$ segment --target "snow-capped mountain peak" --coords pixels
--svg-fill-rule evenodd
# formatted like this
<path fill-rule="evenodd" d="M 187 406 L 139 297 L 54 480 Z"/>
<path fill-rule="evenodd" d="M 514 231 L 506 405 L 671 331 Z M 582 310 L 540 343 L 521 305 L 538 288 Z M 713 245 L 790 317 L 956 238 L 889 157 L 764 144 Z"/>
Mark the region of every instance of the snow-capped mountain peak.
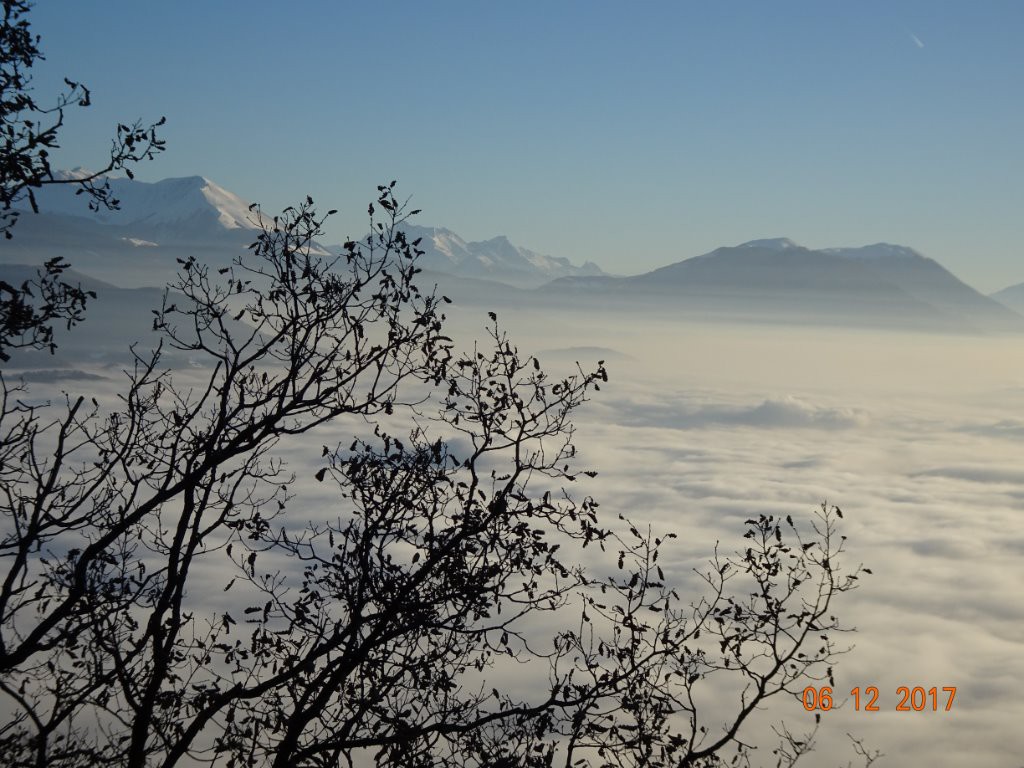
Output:
<path fill-rule="evenodd" d="M 783 237 L 781 238 L 775 238 L 757 239 L 746 242 L 738 246 L 740 248 L 754 248 L 778 251 L 790 250 L 803 247 L 788 238 Z"/>
<path fill-rule="evenodd" d="M 909 247 L 881 242 L 875 244 L 858 247 L 835 248 L 823 249 L 827 253 L 844 256 L 848 258 L 865 259 L 925 259 L 920 253 Z"/>
<path fill-rule="evenodd" d="M 81 166 L 78 166 L 69 170 L 58 170 L 54 175 L 59 179 L 69 179 L 80 180 L 94 175 L 94 172 Z"/>
<path fill-rule="evenodd" d="M 419 226 L 407 224 L 403 227 L 410 240 L 422 238 L 420 246 L 425 252 L 420 263 L 425 268 L 464 277 L 484 278 L 502 281 L 521 287 L 534 287 L 553 278 L 572 275 L 598 275 L 603 274 L 597 266 L 589 262 L 576 267 L 568 259 L 541 254 L 516 245 L 503 235 L 481 241 L 469 242 L 447 228 Z"/>
<path fill-rule="evenodd" d="M 76 194 L 73 185 L 44 186 L 34 193 L 41 212 L 88 218 L 98 223 L 142 230 L 167 230 L 193 234 L 198 230 L 246 230 L 255 228 L 246 201 L 203 176 L 164 179 L 151 183 L 120 177 L 107 178 L 113 197 L 120 202 L 117 210 L 90 211 L 84 199 Z M 81 179 L 91 175 L 90 171 L 81 167 L 55 173 L 56 178 Z"/>
<path fill-rule="evenodd" d="M 207 202 L 217 210 L 220 223 L 227 229 L 251 229 L 255 228 L 250 216 L 249 204 L 234 194 L 204 177 L 198 177 L 205 183 L 199 191 Z"/>
<path fill-rule="evenodd" d="M 465 259 L 467 251 L 467 243 L 455 233 L 446 228 L 440 227 L 416 228 L 416 237 L 423 237 L 425 242 L 420 245 L 432 245 L 434 250 L 439 254 L 450 261 L 453 265 L 458 265 Z"/>

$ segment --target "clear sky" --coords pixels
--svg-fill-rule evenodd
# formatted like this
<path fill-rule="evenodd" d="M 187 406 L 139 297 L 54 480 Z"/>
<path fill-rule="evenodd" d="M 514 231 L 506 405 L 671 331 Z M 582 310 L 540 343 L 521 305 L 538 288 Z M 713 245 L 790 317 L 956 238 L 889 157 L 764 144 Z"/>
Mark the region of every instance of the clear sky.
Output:
<path fill-rule="evenodd" d="M 70 117 L 59 162 L 64 166 L 98 164 L 117 120 L 166 118 L 167 153 L 138 172 L 140 180 L 199 174 L 270 210 L 311 195 L 326 207 L 341 208 L 329 240 L 365 232 L 364 212 L 377 184 L 394 179 L 424 212 L 417 222 L 448 227 L 470 240 L 504 234 L 520 245 L 578 262 L 588 259 L 615 273 L 634 273 L 751 238 L 786 236 L 812 248 L 890 241 L 919 249 L 986 293 L 1024 280 L 1024 4 L 1017 0 L 634 2 L 330 2 L 41 0 L 30 17 L 49 60 L 38 68 L 37 96 L 53 91 L 60 75 L 82 80 L 93 90 L 94 106 Z"/>

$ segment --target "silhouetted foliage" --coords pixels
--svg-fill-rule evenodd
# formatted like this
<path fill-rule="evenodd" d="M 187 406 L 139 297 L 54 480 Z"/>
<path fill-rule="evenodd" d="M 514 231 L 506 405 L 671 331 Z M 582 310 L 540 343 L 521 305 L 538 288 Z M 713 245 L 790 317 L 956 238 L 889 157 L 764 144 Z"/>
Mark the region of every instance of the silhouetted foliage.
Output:
<path fill-rule="evenodd" d="M 64 320 L 68 329 L 83 319 L 87 297 L 95 298 L 95 293 L 62 281 L 60 277 L 69 266 L 60 259 L 52 259 L 47 262 L 35 280 L 24 281 L 19 285 L 13 285 L 0 278 L 0 361 L 10 360 L 9 349 L 21 348 L 49 349 L 52 353 L 56 348 L 52 324 L 54 320 Z"/>
<path fill-rule="evenodd" d="M 3 0 L 3 18 L 0 24 L 0 196 L 0 232 L 9 240 L 20 213 L 15 206 L 25 200 L 38 213 L 35 190 L 47 185 L 71 185 L 88 199 L 91 210 L 118 208 L 118 200 L 114 198 L 106 175 L 121 169 L 131 178 L 131 164 L 154 156 L 165 147 L 157 132 L 164 119 L 146 127 L 140 122 L 118 125 L 107 162 L 100 170 L 73 176 L 54 175 L 48 152 L 57 146 L 67 107 L 90 105 L 90 91 L 82 84 L 65 79 L 67 89 L 48 105 L 38 103 L 33 95 L 30 70 L 43 56 L 26 17 L 32 5 L 24 0 Z M 7 349 L 22 347 L 53 349 L 53 320 L 63 320 L 68 327 L 81 320 L 88 292 L 58 279 L 68 265 L 51 259 L 35 281 L 14 285 L 0 279 L 0 361 L 8 360 Z"/>
<path fill-rule="evenodd" d="M 577 467 L 572 415 L 608 377 L 603 365 L 553 379 L 533 356 L 520 354 L 491 312 L 487 344 L 462 354 L 444 333 L 443 298 L 416 288 L 418 245 L 401 232 L 407 215 L 391 182 L 369 208 L 371 234 L 331 257 L 315 243 L 324 222 L 310 200 L 267 221 L 253 208 L 260 231 L 249 252 L 217 272 L 187 259 L 152 320 L 165 341 L 151 353 L 137 351 L 117 406 L 71 397 L 58 417 L 0 376 L 0 753 L 5 764 L 70 767 L 99 765 L 446 766 L 497 768 L 750 765 L 751 754 L 742 736 L 751 714 L 774 696 L 798 695 L 808 681 L 831 680 L 838 631 L 832 600 L 856 586 L 859 570 L 842 575 L 836 509 L 823 506 L 808 530 L 765 514 L 747 519 L 743 545 L 734 555 L 715 555 L 703 573 L 704 593 L 682 597 L 662 555 L 674 535 L 643 530 L 625 519 L 606 525 L 594 499 L 567 490 L 593 472 Z M 75 183 L 95 206 L 116 206 L 101 178 L 55 179 L 47 162 L 68 105 L 88 106 L 89 93 L 76 82 L 47 110 L 30 97 L 27 71 L 41 55 L 24 19 L 28 3 L 5 0 L 0 55 L 4 234 L 15 224 L 14 202 L 48 183 Z M 53 260 L 35 284 L 0 285 L 0 356 L 15 346 L 55 347 L 50 322 L 79 320 L 87 294 L 60 281 L 65 263 Z M 308 484 L 327 493 L 314 507 L 285 468 L 283 450 L 308 450 L 329 427 L 353 437 L 316 450 L 323 464 Z M 106 173 L 163 149 L 154 129 L 120 125 Z M 810 747 L 782 725 L 773 763 L 791 767 Z M 162 364 L 165 347 L 186 351 L 201 368 L 172 372 Z M 703 693 L 720 702 L 713 716 L 697 703 Z M 856 753 L 868 762 L 877 757 L 855 742 Z"/>
<path fill-rule="evenodd" d="M 832 599 L 855 586 L 857 574 L 839 575 L 835 511 L 823 507 L 809 537 L 789 521 L 762 516 L 747 520 L 746 546 L 734 557 L 715 557 L 704 575 L 708 593 L 691 603 L 674 591 L 658 557 L 673 535 L 656 536 L 627 523 L 603 526 L 596 501 L 566 492 L 586 472 L 575 467 L 572 414 L 608 378 L 603 366 L 555 380 L 513 346 L 492 314 L 488 346 L 459 355 L 443 332 L 442 299 L 415 288 L 417 246 L 400 231 L 406 212 L 387 185 L 371 210 L 371 236 L 328 257 L 314 244 L 323 223 L 310 201 L 266 222 L 249 255 L 215 274 L 194 260 L 185 261 L 174 291 L 188 301 L 156 310 L 154 324 L 171 346 L 206 364 L 202 385 L 188 387 L 161 366 L 162 349 L 137 357 L 119 408 L 105 410 L 78 397 L 56 421 L 4 390 L 0 483 L 5 574 L 0 592 L 0 687 L 11 715 L 0 731 L 0 748 L 16 765 L 171 765 L 187 759 L 230 765 L 342 765 L 362 759 L 386 766 L 717 765 L 728 756 L 746 759 L 740 731 L 750 714 L 772 696 L 798 693 L 807 680 L 828 678 L 836 651 Z M 296 488 L 277 450 L 329 422 L 351 429 L 355 440 L 318 451 L 326 462 L 314 478 L 337 490 L 329 508 L 292 508 Z M 722 676 L 741 681 L 727 726 L 708 721 L 695 703 L 697 690 L 718 690 Z M 533 681 L 525 692 L 515 683 L 524 674 Z M 786 745 L 807 746 L 786 732 Z"/>
<path fill-rule="evenodd" d="M 99 170 L 76 177 L 56 177 L 50 164 L 49 150 L 58 147 L 58 134 L 63 125 L 65 109 L 72 106 L 86 107 L 90 105 L 90 92 L 85 85 L 65 78 L 66 91 L 58 95 L 52 104 L 39 104 L 32 94 L 30 69 L 44 57 L 38 47 L 39 37 L 31 32 L 26 16 L 32 5 L 24 0 L 3 0 L 3 19 L 0 25 L 0 130 L 3 146 L 0 156 L 0 230 L 8 238 L 19 214 L 13 205 L 26 198 L 32 209 L 38 211 L 33 191 L 45 185 L 63 184 L 77 187 L 77 193 L 86 195 L 91 209 L 116 208 L 117 203 L 105 175 L 121 169 L 131 178 L 131 164 L 151 157 L 164 149 L 164 143 L 157 135 L 157 128 L 165 122 L 163 118 L 147 127 L 140 122 L 118 125 L 107 162 Z"/>

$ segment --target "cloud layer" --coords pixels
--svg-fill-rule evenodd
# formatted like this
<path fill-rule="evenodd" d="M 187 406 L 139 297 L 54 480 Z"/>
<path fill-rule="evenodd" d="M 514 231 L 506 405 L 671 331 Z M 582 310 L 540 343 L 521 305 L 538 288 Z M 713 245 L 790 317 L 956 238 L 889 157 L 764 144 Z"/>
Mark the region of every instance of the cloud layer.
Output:
<path fill-rule="evenodd" d="M 824 500 L 844 508 L 849 565 L 864 562 L 875 574 L 836 607 L 845 624 L 858 628 L 849 638 L 856 647 L 836 667 L 837 699 L 847 703 L 825 716 L 810 766 L 834 767 L 853 759 L 845 733 L 852 733 L 888 756 L 878 765 L 995 768 L 1017 765 L 1024 751 L 1022 682 L 1024 678 L 1024 517 L 1024 362 L 1019 341 L 744 327 L 682 326 L 643 317 L 528 316 L 505 317 L 521 350 L 560 348 L 585 357 L 594 350 L 610 361 L 611 382 L 579 413 L 577 440 L 583 463 L 601 473 L 578 490 L 596 496 L 609 520 L 618 513 L 681 534 L 667 558 L 667 575 L 687 590 L 698 587 L 692 569 L 706 561 L 719 541 L 725 550 L 738 546 L 744 519 L 762 512 L 806 518 Z M 293 523 L 319 516 L 336 505 L 328 486 L 312 482 L 321 446 L 349 440 L 355 425 L 337 424 L 303 445 L 288 445 L 287 458 L 298 477 Z M 958 687 L 953 712 L 895 712 L 899 686 Z M 794 729 L 812 726 L 811 717 L 795 701 L 765 713 L 755 728 L 763 737 L 771 720 L 784 716 Z M 849 691 L 870 686 L 880 689 L 880 713 L 855 712 Z M 102 390 L 110 397 L 117 381 L 57 381 L 41 387 Z M 481 336 L 482 318 L 456 319 L 453 337 Z M 552 354 L 553 372 L 571 373 L 572 362 Z M 209 571 L 218 596 L 227 571 Z"/>
<path fill-rule="evenodd" d="M 595 320 L 587 342 L 627 351 L 635 360 L 610 367 L 611 383 L 581 414 L 579 440 L 585 460 L 602 474 L 585 489 L 604 502 L 604 510 L 680 531 L 670 576 L 689 584 L 689 570 L 707 558 L 718 540 L 724 548 L 734 547 L 746 517 L 762 512 L 808 516 L 824 499 L 844 508 L 849 564 L 867 564 L 875 573 L 837 607 L 842 619 L 859 630 L 849 638 L 856 647 L 837 667 L 837 697 L 848 699 L 851 688 L 879 687 L 882 712 L 856 712 L 852 701 L 825 716 L 809 766 L 838 766 L 851 759 L 847 731 L 888 755 L 879 765 L 999 768 L 1017 764 L 1024 751 L 1024 705 L 1019 686 L 1024 677 L 1024 565 L 1024 467 L 1024 387 L 1023 340 L 864 333 L 830 330 L 673 326 L 639 318 L 632 324 L 617 317 L 612 325 Z M 953 712 L 896 712 L 898 687 L 958 687 Z M 810 718 L 796 705 L 770 713 L 800 727 Z M 522 322 L 523 336 L 550 339 L 550 331 Z"/>

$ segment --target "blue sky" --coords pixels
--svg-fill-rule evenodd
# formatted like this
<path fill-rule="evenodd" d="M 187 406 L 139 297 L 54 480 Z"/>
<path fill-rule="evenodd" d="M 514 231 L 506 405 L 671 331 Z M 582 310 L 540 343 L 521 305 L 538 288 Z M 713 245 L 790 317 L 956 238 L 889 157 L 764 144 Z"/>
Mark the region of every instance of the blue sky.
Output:
<path fill-rule="evenodd" d="M 916 247 L 985 292 L 1024 280 L 1024 101 L 1019 97 L 1024 80 L 1024 4 L 1017 2 L 794 2 L 395 2 L 384 4 L 337 2 L 87 2 L 40 2 L 30 16 L 48 59 L 37 71 L 38 96 L 52 92 L 61 75 L 83 80 L 93 90 L 94 106 L 69 117 L 59 161 L 64 166 L 97 164 L 117 120 L 167 116 L 167 153 L 137 173 L 144 180 L 198 173 L 272 210 L 311 195 L 326 207 L 340 208 L 328 239 L 363 233 L 365 208 L 377 184 L 393 179 L 423 212 L 418 223 L 447 226 L 470 240 L 505 234 L 518 244 L 579 262 L 589 258 L 612 272 L 635 273 L 743 240 L 784 235 L 812 248 L 890 241 Z"/>

